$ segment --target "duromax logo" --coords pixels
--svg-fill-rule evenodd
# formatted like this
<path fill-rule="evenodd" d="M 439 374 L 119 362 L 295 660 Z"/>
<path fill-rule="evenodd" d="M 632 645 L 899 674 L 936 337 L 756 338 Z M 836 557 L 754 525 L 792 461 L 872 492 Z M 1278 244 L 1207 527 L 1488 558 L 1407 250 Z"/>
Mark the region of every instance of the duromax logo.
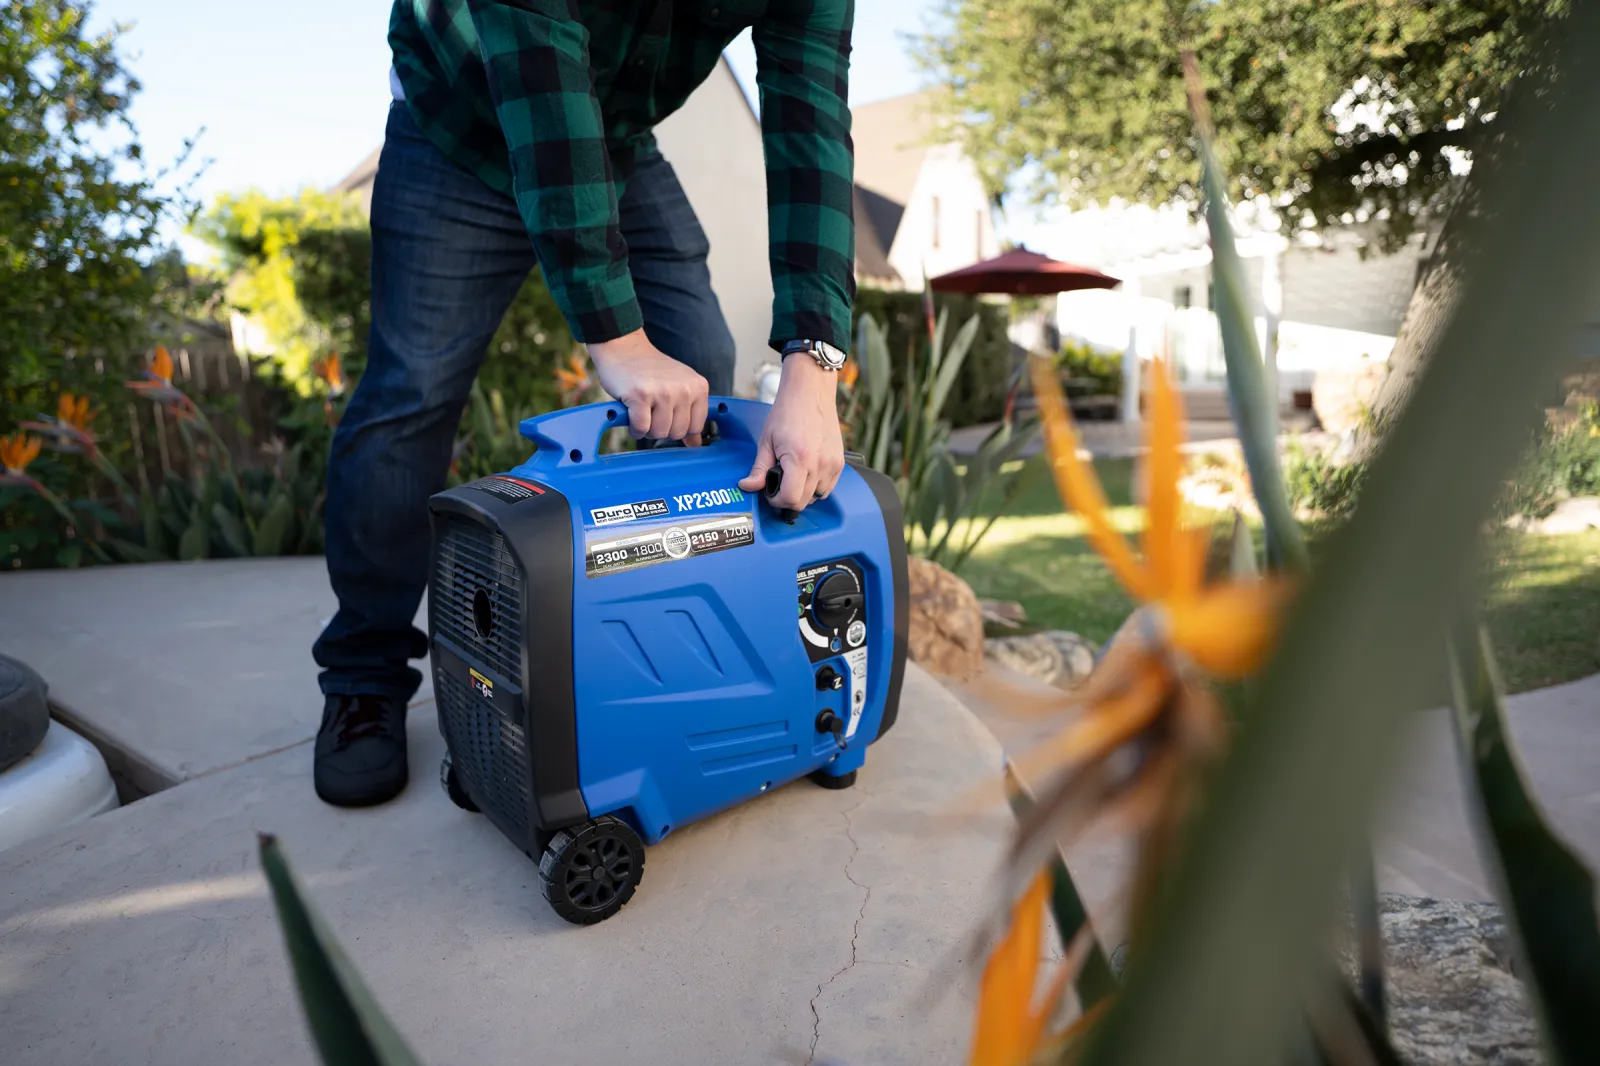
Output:
<path fill-rule="evenodd" d="M 698 510 L 727 505 L 745 500 L 744 493 L 737 488 L 730 488 L 676 495 L 673 499 L 675 510 L 679 512 Z"/>

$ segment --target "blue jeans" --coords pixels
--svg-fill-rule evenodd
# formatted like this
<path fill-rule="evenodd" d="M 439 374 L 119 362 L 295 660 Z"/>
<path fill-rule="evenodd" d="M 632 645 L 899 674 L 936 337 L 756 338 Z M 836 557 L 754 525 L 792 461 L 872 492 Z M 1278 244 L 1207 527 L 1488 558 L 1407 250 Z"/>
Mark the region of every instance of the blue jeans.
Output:
<path fill-rule="evenodd" d="M 422 677 L 408 662 L 427 655 L 427 637 L 412 624 L 427 583 L 430 545 L 427 500 L 444 488 L 458 422 L 487 346 L 509 305 L 537 261 L 516 204 L 449 160 L 420 132 L 402 103 L 391 106 L 372 199 L 371 329 L 367 364 L 335 434 L 330 457 L 325 514 L 326 560 L 339 611 L 312 648 L 325 694 L 378 694 L 409 701 Z M 705 375 L 713 395 L 732 391 L 734 343 L 710 284 L 707 239 L 668 161 L 653 152 L 641 155 L 618 207 L 646 335 L 657 348 Z"/>

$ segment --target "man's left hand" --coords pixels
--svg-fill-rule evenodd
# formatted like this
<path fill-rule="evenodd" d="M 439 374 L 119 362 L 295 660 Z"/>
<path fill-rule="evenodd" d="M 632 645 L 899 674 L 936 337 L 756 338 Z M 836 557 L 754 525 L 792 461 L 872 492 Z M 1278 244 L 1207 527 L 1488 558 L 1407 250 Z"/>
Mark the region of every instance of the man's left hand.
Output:
<path fill-rule="evenodd" d="M 829 495 L 841 476 L 844 465 L 844 451 L 837 409 L 836 393 L 838 374 L 824 369 L 802 353 L 785 360 L 779 390 L 759 438 L 755 462 L 749 475 L 738 483 L 743 491 L 759 491 L 764 487 L 767 471 L 776 463 L 782 466 L 783 476 L 780 490 L 771 502 L 778 507 L 799 512 L 816 497 Z"/>

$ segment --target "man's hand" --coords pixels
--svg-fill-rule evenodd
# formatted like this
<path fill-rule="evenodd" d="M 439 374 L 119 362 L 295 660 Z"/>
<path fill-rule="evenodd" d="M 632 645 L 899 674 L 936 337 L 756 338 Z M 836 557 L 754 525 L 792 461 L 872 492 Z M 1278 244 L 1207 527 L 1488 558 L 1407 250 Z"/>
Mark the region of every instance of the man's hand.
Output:
<path fill-rule="evenodd" d="M 602 388 L 626 407 L 634 436 L 684 441 L 698 446 L 708 410 L 708 381 L 700 374 L 656 349 L 640 329 L 611 341 L 588 346 Z"/>
<path fill-rule="evenodd" d="M 745 491 L 759 491 L 764 487 L 767 470 L 777 462 L 783 468 L 783 480 L 779 491 L 772 501 L 775 506 L 799 512 L 818 495 L 825 496 L 834 489 L 844 467 L 844 451 L 836 404 L 837 373 L 825 370 L 802 353 L 786 360 L 777 396 L 759 438 L 755 462 L 750 473 L 738 486 Z"/>

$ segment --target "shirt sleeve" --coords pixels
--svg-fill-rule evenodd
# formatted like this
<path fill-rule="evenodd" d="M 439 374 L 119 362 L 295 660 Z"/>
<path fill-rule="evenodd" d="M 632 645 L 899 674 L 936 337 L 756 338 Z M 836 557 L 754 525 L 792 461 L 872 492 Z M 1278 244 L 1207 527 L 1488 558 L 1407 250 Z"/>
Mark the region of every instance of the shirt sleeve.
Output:
<path fill-rule="evenodd" d="M 854 292 L 854 231 L 852 213 L 853 150 L 847 100 L 853 0 L 775 0 L 754 30 L 769 215 L 769 251 L 774 289 L 772 347 L 794 339 L 822 340 L 848 351 Z"/>
<path fill-rule="evenodd" d="M 508 150 L 513 194 L 547 282 L 576 339 L 586 344 L 610 340 L 640 328 L 643 322 L 628 265 L 627 247 L 620 230 L 616 191 L 589 60 L 589 33 L 577 14 L 576 0 L 468 0 L 492 101 Z"/>

